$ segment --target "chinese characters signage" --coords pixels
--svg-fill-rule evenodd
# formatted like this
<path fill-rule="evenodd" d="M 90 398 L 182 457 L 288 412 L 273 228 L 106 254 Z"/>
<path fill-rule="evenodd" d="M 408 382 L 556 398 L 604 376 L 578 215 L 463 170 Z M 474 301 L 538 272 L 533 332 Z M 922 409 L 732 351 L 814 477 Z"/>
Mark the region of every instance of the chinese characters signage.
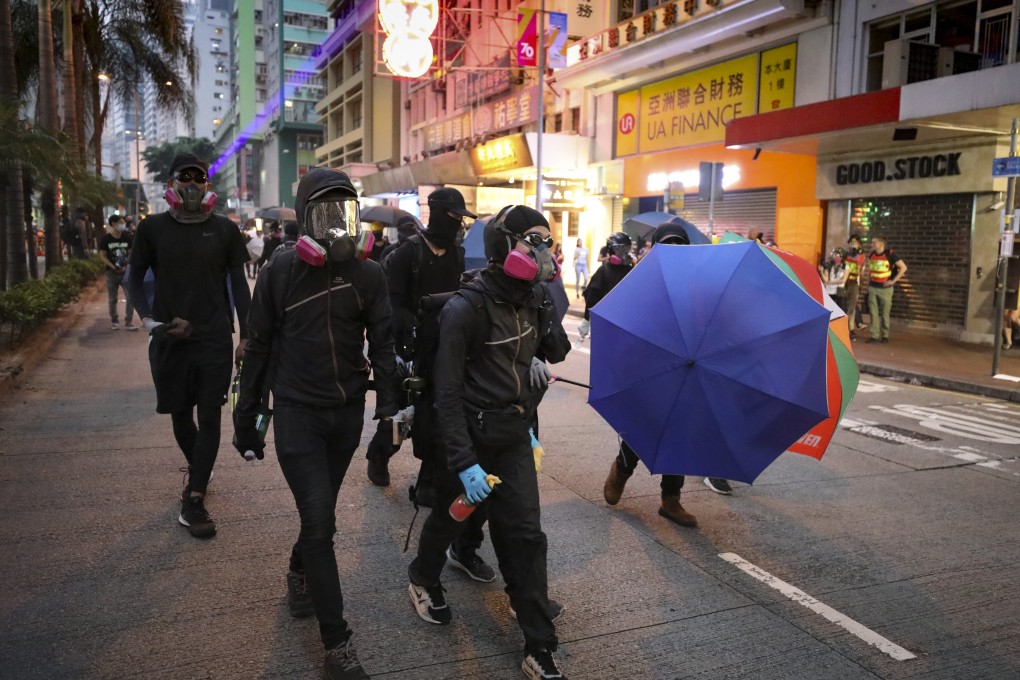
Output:
<path fill-rule="evenodd" d="M 470 71 L 455 80 L 455 107 L 459 109 L 477 101 L 483 100 L 511 89 L 510 76 L 510 55 L 507 53 L 492 63 L 487 70 Z"/>
<path fill-rule="evenodd" d="M 724 141 L 725 126 L 735 118 L 754 114 L 763 106 L 766 111 L 792 107 L 796 64 L 796 45 L 792 44 L 757 54 L 748 55 L 620 94 L 617 99 L 616 157 Z M 760 92 L 759 85 L 770 88 L 768 92 Z"/>
<path fill-rule="evenodd" d="M 523 134 L 505 136 L 478 146 L 472 149 L 471 156 L 472 165 L 477 175 L 482 175 L 509 170 L 528 167 L 532 165 L 532 160 L 529 148 Z"/>
<path fill-rule="evenodd" d="M 797 42 L 761 52 L 758 112 L 763 113 L 792 107 L 794 103 Z"/>
<path fill-rule="evenodd" d="M 475 107 L 471 110 L 429 125 L 425 127 L 425 150 L 430 151 L 454 145 L 461 141 L 477 136 L 521 126 L 537 120 L 537 88 L 533 87 L 521 90 L 511 95 Z"/>

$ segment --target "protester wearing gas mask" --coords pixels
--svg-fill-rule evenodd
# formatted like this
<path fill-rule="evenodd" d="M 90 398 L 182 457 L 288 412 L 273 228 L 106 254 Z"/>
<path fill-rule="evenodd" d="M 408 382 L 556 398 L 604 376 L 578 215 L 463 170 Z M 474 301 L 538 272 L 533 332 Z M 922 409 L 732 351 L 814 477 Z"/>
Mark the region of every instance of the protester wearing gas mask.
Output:
<path fill-rule="evenodd" d="M 578 328 L 582 342 L 590 332 L 590 308 L 595 306 L 608 292 L 617 285 L 636 263 L 631 251 L 632 243 L 630 236 L 622 232 L 615 232 L 608 237 L 606 245 L 604 249 L 607 255 L 606 261 L 596 270 L 583 294 L 586 304 L 583 319 Z"/>
<path fill-rule="evenodd" d="M 288 606 L 293 617 L 316 615 L 325 651 L 324 678 L 354 680 L 368 677 L 360 665 L 352 640 L 352 632 L 344 616 L 344 603 L 333 543 L 337 497 L 353 455 L 360 442 L 370 370 L 375 372 L 375 416 L 379 421 L 378 432 L 391 437 L 391 418 L 396 412 L 393 344 L 389 329 L 391 312 L 381 265 L 367 258 L 373 247 L 371 231 L 361 231 L 357 193 L 346 173 L 326 168 L 313 168 L 300 181 L 295 205 L 301 235 L 294 249 L 279 251 L 257 277 L 249 320 L 251 338 L 245 349 L 235 416 L 234 446 L 242 453 L 251 450 L 261 459 L 264 445 L 255 423 L 272 392 L 276 454 L 300 515 L 300 534 L 291 551 L 287 576 Z M 368 360 L 362 352 L 367 335 Z"/>
<path fill-rule="evenodd" d="M 208 164 L 193 154 L 180 154 L 173 159 L 165 197 L 170 207 L 168 211 L 147 217 L 138 226 L 130 257 L 130 272 L 127 283 L 130 299 L 151 338 L 148 350 L 157 399 L 156 412 L 170 414 L 175 438 L 188 463 L 188 477 L 182 495 L 182 509 L 177 521 L 198 538 L 215 535 L 215 524 L 204 507 L 205 490 L 213 469 L 219 448 L 221 411 L 229 385 L 233 360 L 240 357 L 247 337 L 247 318 L 250 295 L 243 267 L 249 256 L 236 225 L 227 218 L 213 213 L 216 199 L 208 179 Z M 155 277 L 155 292 L 151 308 L 142 282 L 150 267 Z M 232 351 L 233 316 L 236 309 L 240 338 L 236 350 Z M 230 305 L 227 282 L 232 287 L 234 310 Z"/>
<path fill-rule="evenodd" d="M 448 624 L 452 618 L 440 580 L 447 549 L 462 527 L 446 510 L 461 492 L 473 503 L 486 502 L 492 543 L 513 609 L 525 638 L 526 652 L 522 667 L 530 678 L 561 677 L 552 655 L 558 645 L 548 599 L 546 570 L 547 540 L 541 526 L 538 487 L 529 429 L 537 388 L 530 382 L 533 360 L 561 362 L 571 347 L 542 283 L 558 275 L 548 223 L 540 213 L 525 206 L 507 206 L 491 222 L 486 234 L 489 265 L 461 286 L 457 294 L 444 305 L 439 318 L 441 342 L 435 358 L 434 381 L 438 425 L 450 474 L 441 478 L 438 509 L 432 512 L 422 528 L 417 555 L 409 567 L 409 595 L 420 618 L 433 624 Z M 491 474 L 502 480 L 494 491 L 490 485 Z"/>

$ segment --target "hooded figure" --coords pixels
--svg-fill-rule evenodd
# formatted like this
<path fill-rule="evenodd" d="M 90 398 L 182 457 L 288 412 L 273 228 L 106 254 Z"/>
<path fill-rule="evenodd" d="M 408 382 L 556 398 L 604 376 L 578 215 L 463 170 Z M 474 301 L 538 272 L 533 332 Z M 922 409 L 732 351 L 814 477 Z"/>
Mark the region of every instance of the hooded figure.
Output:
<path fill-rule="evenodd" d="M 439 318 L 439 342 L 433 372 L 435 409 L 448 472 L 438 480 L 437 510 L 430 514 L 421 531 L 416 558 L 409 567 L 409 595 L 420 618 L 434 624 L 449 624 L 453 616 L 439 579 L 448 559 L 448 549 L 463 527 L 446 509 L 462 493 L 472 505 L 485 501 L 492 542 L 510 601 L 525 640 L 526 654 L 523 665 L 529 677 L 561 677 L 552 655 L 558 645 L 553 620 L 559 611 L 547 597 L 547 540 L 541 526 L 538 487 L 529 429 L 543 385 L 537 379 L 536 364 L 562 361 L 571 347 L 551 301 L 539 279 L 553 277 L 557 271 L 542 264 L 552 242 L 547 222 L 541 214 L 526 206 L 507 206 L 492 220 L 484 233 L 489 264 L 468 281 L 443 306 Z M 488 472 L 503 481 L 493 493 Z"/>
<path fill-rule="evenodd" d="M 272 390 L 276 454 L 300 514 L 300 534 L 292 549 L 287 577 L 289 611 L 294 617 L 316 616 L 326 653 L 324 677 L 367 678 L 358 661 L 344 613 L 344 603 L 333 544 L 336 527 L 336 502 L 342 480 L 361 439 L 370 369 L 375 375 L 375 416 L 379 422 L 374 440 L 392 443 L 392 417 L 396 412 L 395 369 L 387 287 L 380 264 L 359 256 L 365 244 L 360 226 L 357 195 L 346 173 L 318 167 L 304 175 L 297 191 L 296 210 L 301 236 L 295 249 L 278 253 L 257 278 L 250 316 L 251 341 L 246 347 L 235 414 L 235 447 L 240 452 L 252 451 L 260 459 L 265 445 L 255 424 Z"/>
<path fill-rule="evenodd" d="M 634 259 L 630 252 L 632 243 L 630 236 L 622 232 L 615 232 L 608 237 L 606 245 L 609 257 L 593 275 L 583 295 L 586 303 L 583 322 L 578 326 L 582 341 L 588 335 L 590 328 L 590 308 L 594 307 L 599 301 L 613 289 L 634 266 Z M 662 225 L 656 229 L 661 229 L 668 225 Z"/>

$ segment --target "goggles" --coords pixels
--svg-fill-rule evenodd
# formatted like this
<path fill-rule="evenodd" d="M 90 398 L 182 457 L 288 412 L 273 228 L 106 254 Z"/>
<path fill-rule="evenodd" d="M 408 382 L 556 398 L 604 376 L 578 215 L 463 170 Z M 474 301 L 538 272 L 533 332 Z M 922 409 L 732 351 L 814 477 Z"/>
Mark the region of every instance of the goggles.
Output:
<path fill-rule="evenodd" d="M 192 169 L 188 170 L 183 170 L 174 177 L 179 182 L 185 183 L 194 181 L 197 184 L 204 184 L 208 182 L 208 177 L 206 173 L 197 169 Z"/>

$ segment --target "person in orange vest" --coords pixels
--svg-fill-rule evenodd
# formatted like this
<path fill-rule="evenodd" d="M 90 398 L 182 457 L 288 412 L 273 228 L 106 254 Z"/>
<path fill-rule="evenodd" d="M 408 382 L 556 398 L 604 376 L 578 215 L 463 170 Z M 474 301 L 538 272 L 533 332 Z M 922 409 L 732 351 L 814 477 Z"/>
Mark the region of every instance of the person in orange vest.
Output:
<path fill-rule="evenodd" d="M 907 271 L 907 264 L 887 247 L 887 239 L 883 236 L 877 236 L 872 239 L 872 249 L 868 259 L 869 276 L 868 297 L 868 307 L 871 318 L 870 337 L 868 343 L 889 342 L 890 318 L 894 287 Z"/>

